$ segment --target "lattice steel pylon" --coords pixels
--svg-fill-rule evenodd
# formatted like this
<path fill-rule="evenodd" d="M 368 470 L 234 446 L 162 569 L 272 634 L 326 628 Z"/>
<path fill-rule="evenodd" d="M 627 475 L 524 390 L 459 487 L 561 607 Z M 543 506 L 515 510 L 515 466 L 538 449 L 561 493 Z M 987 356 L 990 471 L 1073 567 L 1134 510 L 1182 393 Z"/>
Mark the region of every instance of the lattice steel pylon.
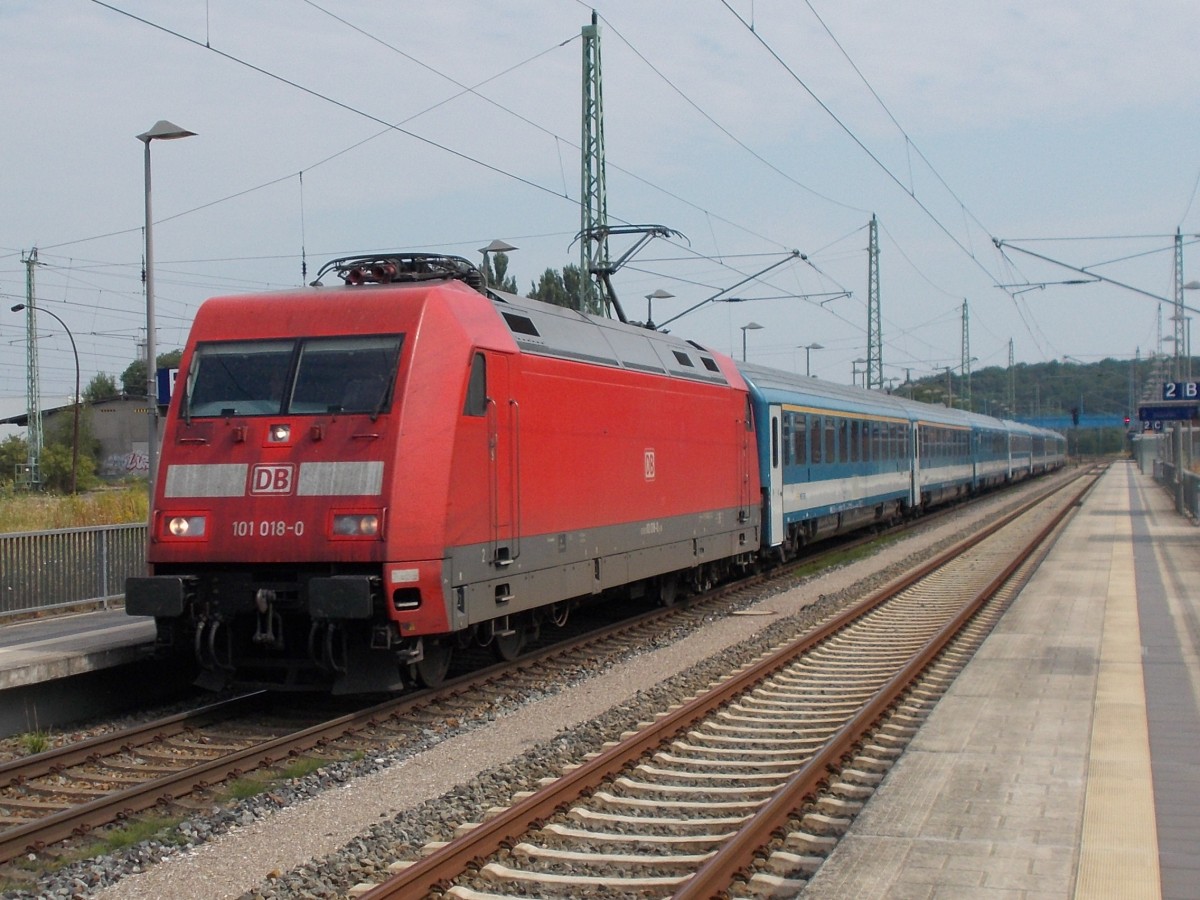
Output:
<path fill-rule="evenodd" d="M 579 307 L 584 312 L 604 312 L 599 307 L 607 301 L 598 298 L 592 278 L 595 273 L 609 271 L 608 225 L 605 168 L 602 85 L 600 43 L 597 14 L 593 11 L 590 25 L 583 26 L 582 127 L 581 145 L 582 151 L 580 256 Z"/>
<path fill-rule="evenodd" d="M 969 312 L 968 301 L 964 298 L 962 309 L 961 367 L 963 379 L 963 388 L 962 393 L 964 409 L 972 411 L 971 364 L 969 330 Z"/>
<path fill-rule="evenodd" d="M 1014 345 L 1013 339 L 1010 338 L 1008 345 L 1008 376 L 1007 399 L 1008 413 L 1009 417 L 1015 419 L 1017 414 L 1016 403 L 1015 374 Z"/>
<path fill-rule="evenodd" d="M 867 389 L 883 390 L 882 345 L 879 270 L 879 249 L 877 219 L 873 213 L 870 223 L 868 256 L 868 338 L 866 380 Z"/>
<path fill-rule="evenodd" d="M 1177 227 L 1174 245 L 1174 299 L 1175 311 L 1172 317 L 1174 324 L 1174 358 L 1173 381 L 1180 381 L 1184 379 L 1183 357 L 1191 350 L 1186 343 L 1186 319 L 1184 313 L 1183 248 L 1181 232 Z"/>
<path fill-rule="evenodd" d="M 43 447 L 37 342 L 37 331 L 34 272 L 39 260 L 36 247 L 21 258 L 26 267 L 26 301 L 25 305 L 27 337 L 27 428 L 26 435 L 27 451 L 26 468 L 23 480 L 30 490 L 40 488 L 40 459 Z"/>

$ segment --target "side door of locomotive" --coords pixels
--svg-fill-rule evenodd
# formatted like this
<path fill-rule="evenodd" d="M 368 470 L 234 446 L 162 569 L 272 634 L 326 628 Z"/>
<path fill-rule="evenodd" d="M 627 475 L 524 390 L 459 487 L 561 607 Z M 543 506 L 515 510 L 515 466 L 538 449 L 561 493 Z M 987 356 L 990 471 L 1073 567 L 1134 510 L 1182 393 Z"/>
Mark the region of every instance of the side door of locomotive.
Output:
<path fill-rule="evenodd" d="M 487 399 L 490 544 L 490 562 L 501 568 L 509 566 L 520 555 L 520 485 L 519 450 L 520 406 L 512 391 L 511 361 L 509 356 L 499 353 L 487 353 Z"/>

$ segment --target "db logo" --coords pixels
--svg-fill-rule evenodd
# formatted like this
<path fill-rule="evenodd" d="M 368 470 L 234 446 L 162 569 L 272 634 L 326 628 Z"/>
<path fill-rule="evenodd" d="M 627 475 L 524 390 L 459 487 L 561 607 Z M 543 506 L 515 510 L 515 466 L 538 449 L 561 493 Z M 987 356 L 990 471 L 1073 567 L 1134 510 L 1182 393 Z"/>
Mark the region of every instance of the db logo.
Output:
<path fill-rule="evenodd" d="M 293 464 L 285 464 L 267 465 L 255 465 L 251 474 L 250 494 L 291 494 L 293 487 L 293 478 L 295 468 Z"/>

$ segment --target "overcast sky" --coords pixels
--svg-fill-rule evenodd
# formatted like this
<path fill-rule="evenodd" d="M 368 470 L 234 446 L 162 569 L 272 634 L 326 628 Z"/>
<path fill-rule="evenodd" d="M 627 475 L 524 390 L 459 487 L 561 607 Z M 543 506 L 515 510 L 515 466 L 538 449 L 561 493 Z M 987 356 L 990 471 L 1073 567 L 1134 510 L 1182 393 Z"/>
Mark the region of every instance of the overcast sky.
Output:
<path fill-rule="evenodd" d="M 1144 356 L 1160 348 L 1160 297 L 1174 297 L 1173 234 L 1184 234 L 1185 281 L 1200 279 L 1200 89 L 1200 5 L 1193 0 L 1047 0 L 930 0 L 898 2 L 764 0 L 421 2 L 242 0 L 8 0 L 0 5 L 0 114 L 5 122 L 0 186 L 0 397 L 25 393 L 25 317 L 8 309 L 26 298 L 25 254 L 37 247 L 36 300 L 68 323 L 78 342 L 84 384 L 99 370 L 119 377 L 144 338 L 142 132 L 166 118 L 198 136 L 152 145 L 159 350 L 181 347 L 198 304 L 213 294 L 291 288 L 331 257 L 375 249 L 429 249 L 479 259 L 478 249 L 497 237 L 517 246 L 510 264 L 523 294 L 546 268 L 578 263 L 581 31 L 594 7 L 600 17 L 609 211 L 613 223 L 662 224 L 684 236 L 649 243 L 614 279 L 629 318 L 645 319 L 647 294 L 660 289 L 676 296 L 654 303 L 654 320 L 662 322 L 726 289 L 746 303 L 710 303 L 670 324 L 671 332 L 741 357 L 743 335 L 751 361 L 802 372 L 809 343 L 813 375 L 847 383 L 867 348 L 868 221 L 879 216 L 884 377 L 922 376 L 962 361 L 962 305 L 968 301 L 971 368 L 1007 364 L 1010 339 L 1018 362 Z M 69 396 L 75 378 L 70 346 L 57 322 L 38 318 L 42 397 Z M 1063 285 L 1086 276 L 1039 260 L 1017 247 L 1088 269 L 1144 292 L 1102 283 Z M 807 256 L 746 281 L 796 249 Z M 611 256 L 624 254 L 630 239 L 613 238 Z M 1162 313 L 1161 334 L 1172 335 L 1169 305 Z M 1001 255 L 992 238 L 1014 241 Z"/>

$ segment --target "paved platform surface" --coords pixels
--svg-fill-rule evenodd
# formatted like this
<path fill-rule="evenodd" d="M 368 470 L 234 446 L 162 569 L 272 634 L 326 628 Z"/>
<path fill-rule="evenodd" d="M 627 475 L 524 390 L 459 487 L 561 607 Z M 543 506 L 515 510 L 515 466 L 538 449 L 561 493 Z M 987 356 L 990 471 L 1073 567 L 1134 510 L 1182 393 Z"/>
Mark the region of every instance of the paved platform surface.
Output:
<path fill-rule="evenodd" d="M 803 895 L 824 898 L 1200 898 L 1200 529 L 1175 513 L 1169 496 L 1131 464 L 1117 462 L 1105 474 L 1026 588 L 942 701 Z"/>
<path fill-rule="evenodd" d="M 0 625 L 0 691 L 31 685 L 132 662 L 147 657 L 153 649 L 155 626 L 153 617 L 129 617 L 122 608 L 70 615 L 55 616 Z"/>

